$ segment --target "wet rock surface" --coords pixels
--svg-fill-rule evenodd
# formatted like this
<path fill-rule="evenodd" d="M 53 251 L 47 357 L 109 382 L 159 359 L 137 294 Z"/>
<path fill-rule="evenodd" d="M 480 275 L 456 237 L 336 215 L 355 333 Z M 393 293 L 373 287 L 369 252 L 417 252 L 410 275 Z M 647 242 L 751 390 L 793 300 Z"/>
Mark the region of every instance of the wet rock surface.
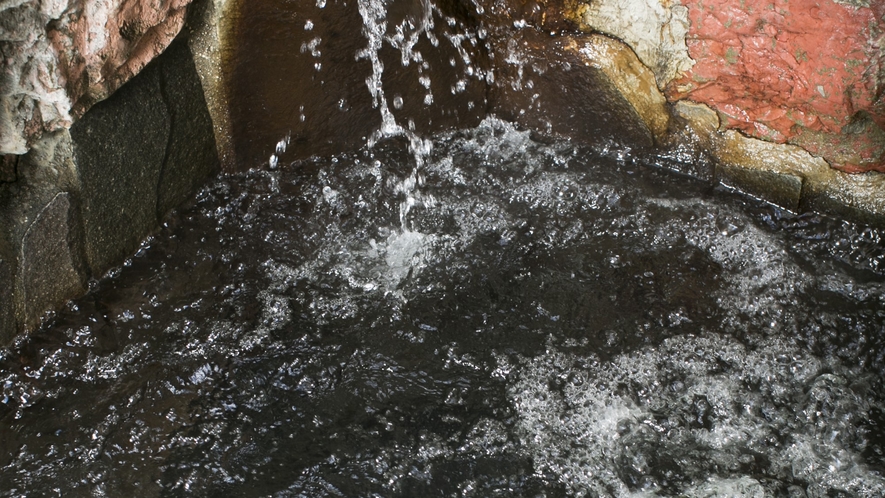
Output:
<path fill-rule="evenodd" d="M 15 307 L 14 296 L 14 292 L 5 292 L 0 295 L 0 330 L 4 331 L 4 340 L 8 341 L 11 337 L 18 329 L 18 324 L 14 313 Z M 15 255 L 9 248 L 7 243 L 0 243 L 0 273 L 0 277 L 4 282 L 15 283 L 15 268 L 11 263 L 15 261 Z"/>
<path fill-rule="evenodd" d="M 690 3 L 635 0 L 607 0 L 598 2 L 566 4 L 565 14 L 583 28 L 617 37 L 631 47 L 643 63 L 655 72 L 658 84 L 672 101 L 685 99 L 709 105 L 719 113 L 724 129 L 735 129 L 753 137 L 779 143 L 792 143 L 826 159 L 832 167 L 851 172 L 882 171 L 885 154 L 883 99 L 885 56 L 880 43 L 885 29 L 885 7 L 882 2 L 746 1 L 719 0 Z"/>
<path fill-rule="evenodd" d="M 570 138 L 589 145 L 603 146 L 609 142 L 636 148 L 648 148 L 654 144 L 655 137 L 649 126 L 660 123 L 646 121 L 634 105 L 622 95 L 616 81 L 608 76 L 607 71 L 617 64 L 613 59 L 587 58 L 581 53 L 581 49 L 594 46 L 594 37 L 551 37 L 531 29 L 516 31 L 507 41 L 496 48 L 495 55 L 497 62 L 490 111 L 496 115 L 543 134 Z"/>
<path fill-rule="evenodd" d="M 0 161 L 0 183 L 4 182 L 8 183 L 13 182 L 17 179 L 17 170 L 18 156 L 13 154 L 5 154 Z"/>
<path fill-rule="evenodd" d="M 99 276 L 134 252 L 144 238 L 159 227 L 159 222 L 169 211 L 183 202 L 207 179 L 218 170 L 219 165 L 211 123 L 189 50 L 185 43 L 177 41 L 164 57 L 153 62 L 129 84 L 108 99 L 96 105 L 91 112 L 71 128 L 75 160 L 80 181 L 86 254 L 91 273 Z"/>
<path fill-rule="evenodd" d="M 826 158 L 836 167 L 857 171 L 883 168 L 885 145 L 879 136 L 885 124 L 881 96 L 885 83 L 880 72 L 885 60 L 878 41 L 885 32 L 885 8 L 880 1 L 863 6 L 828 2 L 752 2 L 740 8 L 725 2 L 706 3 L 706 10 L 690 9 L 692 25 L 687 38 L 690 53 L 697 62 L 682 80 L 675 83 L 672 95 L 710 104 L 720 112 L 727 127 L 738 129 L 752 136 L 779 142 L 798 143 L 811 152 Z M 853 132 L 851 124 L 872 115 L 876 130 Z M 839 143 L 850 144 L 851 152 L 837 150 Z"/>
<path fill-rule="evenodd" d="M 170 118 L 169 136 L 163 158 L 163 165 L 158 184 L 156 212 L 161 221 L 169 212 L 185 203 L 206 181 L 217 173 L 221 166 L 211 118 L 196 67 L 188 45 L 182 42 L 175 42 L 166 50 L 161 66 L 160 90 Z"/>
<path fill-rule="evenodd" d="M 425 2 L 416 0 L 341 2 L 320 0 L 316 2 L 288 3 L 270 0 L 244 3 L 237 21 L 238 42 L 231 59 L 232 70 L 230 91 L 232 134 L 237 156 L 236 168 L 243 169 L 267 163 L 281 139 L 288 143 L 280 152 L 279 161 L 359 149 L 383 125 L 379 109 L 383 106 L 397 122 L 415 132 L 429 134 L 435 131 L 475 125 L 486 114 L 489 65 L 484 40 L 467 5 Z"/>
<path fill-rule="evenodd" d="M 79 172 L 83 202 L 83 214 L 87 260 L 92 271 L 97 274 L 119 263 L 136 249 L 143 238 L 158 227 L 157 208 L 157 191 L 166 153 L 166 144 L 170 137 L 170 117 L 161 92 L 160 83 L 160 68 L 156 64 L 141 73 L 138 79 L 95 107 L 71 128 L 71 136 L 74 142 L 74 156 Z"/>

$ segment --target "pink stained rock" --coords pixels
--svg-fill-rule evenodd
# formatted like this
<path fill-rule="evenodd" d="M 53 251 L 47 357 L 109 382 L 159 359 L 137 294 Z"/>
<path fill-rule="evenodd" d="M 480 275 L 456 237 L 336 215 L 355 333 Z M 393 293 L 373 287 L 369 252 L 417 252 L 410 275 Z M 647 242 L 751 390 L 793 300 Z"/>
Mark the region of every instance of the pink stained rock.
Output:
<path fill-rule="evenodd" d="M 832 0 L 700 0 L 688 3 L 690 27 L 686 40 L 690 56 L 697 64 L 667 87 L 669 100 L 687 99 L 706 104 L 717 110 L 724 128 L 738 129 L 747 135 L 779 143 L 793 143 L 828 160 L 833 167 L 852 172 L 885 171 L 885 111 L 883 100 L 885 89 L 885 1 L 837 3 Z"/>
<path fill-rule="evenodd" d="M 136 74 L 149 62 L 163 51 L 180 31 L 184 24 L 187 4 L 192 0 L 70 0 L 71 4 L 62 17 L 48 26 L 47 33 L 58 55 L 60 69 L 65 79 L 65 87 L 72 104 L 72 113 L 75 117 L 83 114 L 92 104 L 105 98 Z M 75 7 L 76 2 L 84 5 Z"/>

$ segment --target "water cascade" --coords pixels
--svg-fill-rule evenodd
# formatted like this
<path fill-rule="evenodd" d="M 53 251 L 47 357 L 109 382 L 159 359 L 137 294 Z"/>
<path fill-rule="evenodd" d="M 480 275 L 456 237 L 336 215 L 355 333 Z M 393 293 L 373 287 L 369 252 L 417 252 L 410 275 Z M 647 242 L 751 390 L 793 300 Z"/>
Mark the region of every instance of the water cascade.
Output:
<path fill-rule="evenodd" d="M 284 53 L 239 60 L 248 74 L 232 86 L 238 148 L 245 169 L 213 180 L 133 256 L 29 335 L 0 354 L 0 496 L 611 496 L 762 497 L 885 496 L 885 250 L 881 230 L 812 213 L 798 214 L 661 168 L 666 160 L 702 170 L 701 158 L 638 150 L 644 132 L 614 123 L 591 145 L 557 134 L 572 112 L 542 87 L 580 73 L 536 59 L 529 42 L 542 35 L 527 32 L 505 40 L 541 10 L 526 4 L 520 17 L 480 3 L 455 16 L 459 3 L 319 0 L 283 17 L 276 2 L 256 2 L 252 14 L 295 30 L 266 34 L 267 44 L 291 36 Z M 514 124 L 508 95 L 518 90 L 537 127 Z M 601 112 L 581 130 L 600 130 L 617 111 Z M 288 80 L 272 81 L 274 63 Z M 261 97 L 279 105 L 252 105 Z"/>

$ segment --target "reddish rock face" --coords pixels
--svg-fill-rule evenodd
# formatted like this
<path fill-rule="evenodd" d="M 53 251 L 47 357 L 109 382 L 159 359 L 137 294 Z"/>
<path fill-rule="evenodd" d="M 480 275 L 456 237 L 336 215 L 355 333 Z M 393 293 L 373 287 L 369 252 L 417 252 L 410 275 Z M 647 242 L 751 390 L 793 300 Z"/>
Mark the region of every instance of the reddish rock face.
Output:
<path fill-rule="evenodd" d="M 66 90 L 73 105 L 71 113 L 78 117 L 95 102 L 103 99 L 136 74 L 149 62 L 163 51 L 180 31 L 185 21 L 186 7 L 192 0 L 113 0 L 85 1 L 81 8 L 74 8 L 79 2 L 73 0 L 62 17 L 48 26 L 47 34 L 58 54 L 60 69 L 66 80 Z"/>
<path fill-rule="evenodd" d="M 719 111 L 724 127 L 738 129 L 751 136 L 779 143 L 794 143 L 826 159 L 835 167 L 848 171 L 885 170 L 885 114 L 885 48 L 881 48 L 885 31 L 885 2 L 878 0 L 837 3 L 830 0 L 697 0 L 688 3 L 691 26 L 686 40 L 690 55 L 697 63 L 684 76 L 669 85 L 667 94 L 670 100 L 686 99 L 707 104 Z"/>

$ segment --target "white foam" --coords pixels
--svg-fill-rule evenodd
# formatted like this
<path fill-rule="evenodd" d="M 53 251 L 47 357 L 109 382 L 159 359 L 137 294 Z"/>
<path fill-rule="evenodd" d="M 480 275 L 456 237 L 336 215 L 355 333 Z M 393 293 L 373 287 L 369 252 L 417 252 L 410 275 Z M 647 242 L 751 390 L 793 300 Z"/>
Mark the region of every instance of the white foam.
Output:
<path fill-rule="evenodd" d="M 825 365 L 786 339 L 772 340 L 751 351 L 728 337 L 679 337 L 667 340 L 659 347 L 645 349 L 604 362 L 549 350 L 547 354 L 506 367 L 509 378 L 516 378 L 508 390 L 519 417 L 518 432 L 523 447 L 527 449 L 542 472 L 553 472 L 577 496 L 643 496 L 658 490 L 650 457 L 675 462 L 690 484 L 682 490 L 685 496 L 767 496 L 760 482 L 741 473 L 741 466 L 755 458 L 747 455 L 763 455 L 771 475 L 787 481 L 807 482 L 807 490 L 823 493 L 838 488 L 858 496 L 885 496 L 885 478 L 864 465 L 852 436 L 873 402 L 854 394 L 847 384 L 853 372 L 832 359 Z M 630 473 L 648 476 L 645 490 L 631 487 L 624 482 L 625 462 L 630 462 Z M 819 407 L 823 398 L 831 411 Z M 558 382 L 562 390 L 550 388 Z"/>

